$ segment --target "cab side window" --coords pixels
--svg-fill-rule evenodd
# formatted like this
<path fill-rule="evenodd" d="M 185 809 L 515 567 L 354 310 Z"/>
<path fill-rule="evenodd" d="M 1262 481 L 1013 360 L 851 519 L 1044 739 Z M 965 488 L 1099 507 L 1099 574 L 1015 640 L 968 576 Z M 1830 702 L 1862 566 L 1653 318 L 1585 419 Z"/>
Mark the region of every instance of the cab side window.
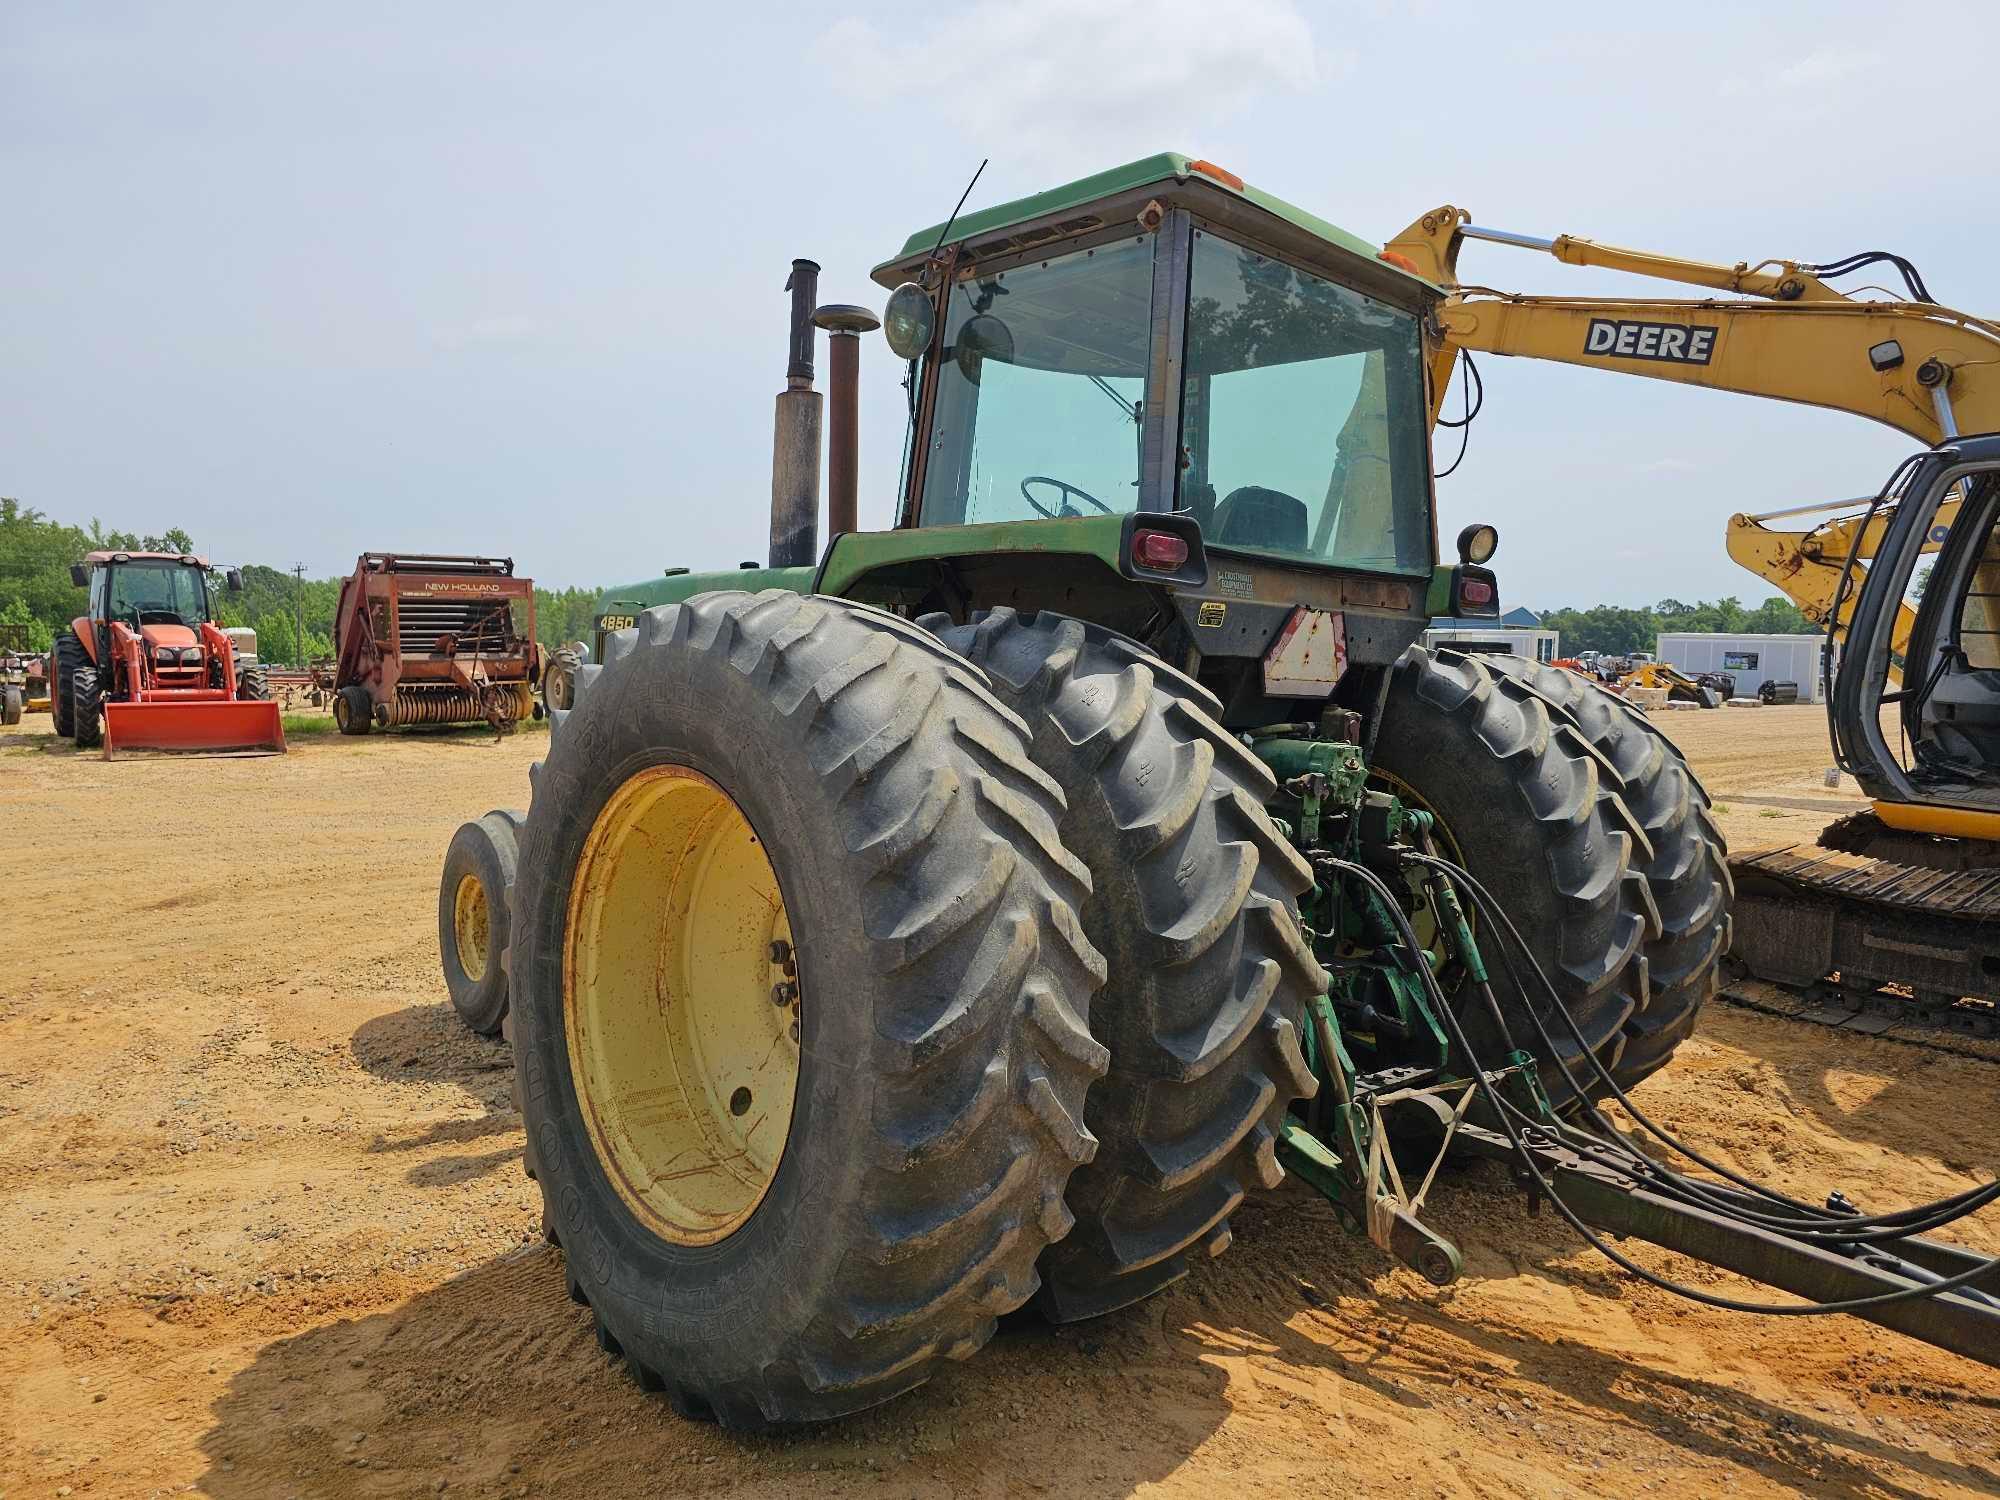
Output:
<path fill-rule="evenodd" d="M 1981 557 L 1973 569 L 1959 610 L 1958 639 L 1968 663 L 1975 670 L 2000 670 L 2000 524 L 1989 529 Z"/>

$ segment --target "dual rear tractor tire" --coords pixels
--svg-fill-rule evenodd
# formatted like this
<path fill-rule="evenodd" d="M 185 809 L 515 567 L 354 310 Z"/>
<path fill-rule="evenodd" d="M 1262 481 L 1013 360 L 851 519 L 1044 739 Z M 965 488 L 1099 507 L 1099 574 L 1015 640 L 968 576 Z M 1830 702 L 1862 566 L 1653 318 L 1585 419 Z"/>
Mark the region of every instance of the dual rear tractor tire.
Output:
<path fill-rule="evenodd" d="M 1108 959 L 1110 979 L 1097 1000 L 1093 1031 L 1110 1051 L 1110 1072 L 1091 1092 L 1085 1118 L 1101 1143 L 1097 1157 L 1073 1177 L 1067 1194 L 1078 1228 L 1044 1256 L 1042 1306 L 1058 1321 L 1094 1316 L 1138 1300 L 1183 1275 L 1190 1247 L 1217 1254 L 1229 1243 L 1228 1215 L 1252 1187 L 1274 1188 L 1283 1180 L 1275 1142 L 1291 1104 L 1316 1092 L 1299 1040 L 1306 1004 L 1328 983 L 1299 926 L 1297 897 L 1312 885 L 1311 870 L 1264 813 L 1276 785 L 1269 769 L 1219 724 L 1221 706 L 1208 691 L 1126 637 L 1052 613 L 1027 618 L 1003 607 L 962 628 L 936 621 L 942 640 L 985 672 L 995 693 L 1029 724 L 1034 760 L 1063 786 L 1070 804 L 1060 827 L 1065 843 L 1089 867 L 1093 887 L 1082 913 L 1085 933 Z"/>
<path fill-rule="evenodd" d="M 1724 843 L 1704 793 L 1677 750 L 1631 706 L 1576 674 L 1519 658 L 1412 647 L 1394 668 L 1371 766 L 1388 788 L 1439 817 L 1444 847 L 1500 900 L 1577 1025 L 1572 1033 L 1524 967 L 1519 985 L 1502 962 L 1502 937 L 1479 924 L 1480 944 L 1514 1042 L 1539 1056 L 1542 1085 L 1559 1112 L 1610 1092 L 1585 1055 L 1590 1053 L 1619 1088 L 1629 1088 L 1665 1064 L 1715 990 L 1721 957 L 1728 950 L 1731 882 Z M 1486 1010 L 1461 991 L 1454 1008 L 1477 1054 L 1492 1060 L 1508 1050 Z M 1551 1060 L 1525 1012 L 1540 1017 L 1555 1047 Z"/>
<path fill-rule="evenodd" d="M 1299 1043 L 1306 1003 L 1328 983 L 1297 917 L 1312 872 L 1264 813 L 1272 775 L 1226 730 L 1207 691 L 1128 639 L 1054 614 L 913 622 L 837 598 L 716 593 L 648 611 L 577 673 L 525 816 L 489 813 L 453 838 L 440 891 L 438 932 L 453 1003 L 473 1030 L 508 1035 L 546 1234 L 563 1248 L 571 1297 L 591 1308 L 600 1345 L 681 1410 L 745 1430 L 835 1417 L 885 1401 L 980 1348 L 1002 1316 L 1032 1300 L 1057 1320 L 1107 1313 L 1169 1284 L 1196 1250 L 1219 1254 L 1244 1193 L 1282 1180 L 1275 1149 L 1288 1110 L 1315 1089 Z M 1393 675 L 1377 758 L 1386 775 L 1439 815 L 1471 869 L 1504 894 L 1606 1064 L 1628 1079 L 1664 1060 L 1711 986 L 1720 910 L 1702 892 L 1722 863 L 1698 790 L 1663 740 L 1512 666 L 1412 650 Z"/>

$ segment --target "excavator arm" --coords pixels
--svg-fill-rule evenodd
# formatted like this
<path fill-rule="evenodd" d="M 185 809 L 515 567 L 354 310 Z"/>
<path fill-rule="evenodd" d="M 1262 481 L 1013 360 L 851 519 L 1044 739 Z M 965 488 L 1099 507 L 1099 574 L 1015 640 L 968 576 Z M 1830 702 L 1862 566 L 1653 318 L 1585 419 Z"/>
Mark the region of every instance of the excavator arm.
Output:
<path fill-rule="evenodd" d="M 1384 256 L 1448 288 L 1431 357 L 1432 419 L 1438 420 L 1460 350 L 1527 357 L 1851 412 L 1898 429 L 1928 448 L 1965 432 L 2000 431 L 2000 325 L 1923 300 L 1859 300 L 1833 287 L 1822 277 L 1845 270 L 1782 260 L 1727 266 L 1625 249 L 1567 235 L 1545 239 L 1472 226 L 1465 211 L 1447 205 L 1423 216 L 1387 244 Z M 1839 578 L 1850 557 L 1865 564 L 1887 523 L 1879 511 L 1872 524 L 1852 515 L 1803 530 L 1775 530 L 1765 523 L 1780 517 L 1866 505 L 1863 501 L 1734 516 L 1728 525 L 1731 558 L 1785 592 L 1809 619 L 1840 636 L 1848 621 L 1831 619 Z M 1456 260 L 1467 238 L 1545 252 L 1568 265 L 1602 267 L 1726 294 L 1696 299 L 1566 298 L 1516 295 L 1460 284 Z M 1914 299 L 1925 295 L 1921 281 L 1907 265 L 1887 256 L 1850 258 L 1847 269 L 1880 258 L 1903 270 Z M 1905 605 L 1896 630 L 1898 658 L 1915 617 Z M 1948 529 L 1955 503 L 1937 518 Z"/>

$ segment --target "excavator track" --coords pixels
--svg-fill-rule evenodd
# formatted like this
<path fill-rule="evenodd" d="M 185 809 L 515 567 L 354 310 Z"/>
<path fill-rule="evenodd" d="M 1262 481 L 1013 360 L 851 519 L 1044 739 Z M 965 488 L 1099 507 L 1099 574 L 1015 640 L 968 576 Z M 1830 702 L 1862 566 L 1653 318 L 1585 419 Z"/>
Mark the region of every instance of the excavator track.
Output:
<path fill-rule="evenodd" d="M 1805 843 L 1731 860 L 1737 888 L 1732 963 L 1744 977 L 1725 991 L 1734 1001 L 1780 1014 L 2000 1062 L 2000 868 L 1938 869 Z"/>

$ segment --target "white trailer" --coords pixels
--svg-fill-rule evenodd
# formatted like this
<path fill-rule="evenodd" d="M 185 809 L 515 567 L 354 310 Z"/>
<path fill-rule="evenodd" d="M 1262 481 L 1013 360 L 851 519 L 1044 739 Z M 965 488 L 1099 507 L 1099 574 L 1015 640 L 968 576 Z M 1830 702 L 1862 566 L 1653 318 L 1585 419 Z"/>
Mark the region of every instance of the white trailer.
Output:
<path fill-rule="evenodd" d="M 1545 663 L 1553 661 L 1559 654 L 1559 633 L 1553 630 L 1500 626 L 1485 626 L 1461 620 L 1451 625 L 1434 625 L 1425 631 L 1424 644 L 1428 650 L 1443 646 L 1471 653 L 1521 656 Z"/>
<path fill-rule="evenodd" d="M 1825 640 L 1819 635 L 1691 633 L 1660 633 L 1656 650 L 1660 660 L 1690 675 L 1725 671 L 1735 677 L 1738 696 L 1755 696 L 1760 686 L 1768 681 L 1797 683 L 1800 702 L 1821 702 L 1821 651 Z"/>

